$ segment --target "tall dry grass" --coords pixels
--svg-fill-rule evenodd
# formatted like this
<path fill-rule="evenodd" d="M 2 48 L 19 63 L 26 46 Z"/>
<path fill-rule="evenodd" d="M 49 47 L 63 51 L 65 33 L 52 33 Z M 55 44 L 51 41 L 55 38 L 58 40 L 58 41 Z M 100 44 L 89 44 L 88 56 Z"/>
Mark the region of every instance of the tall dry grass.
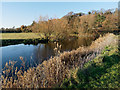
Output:
<path fill-rule="evenodd" d="M 70 51 L 71 52 L 66 52 L 60 53 L 60 55 L 53 57 L 46 61 L 46 60 L 41 64 L 40 64 L 36 67 L 30 68 L 26 71 L 22 72 L 22 70 L 16 71 L 16 78 L 12 77 L 6 77 L 2 76 L 2 88 L 47 88 L 45 87 L 49 88 L 57 86 L 59 86 L 65 78 L 69 78 L 71 75 L 71 70 L 75 68 L 80 67 L 82 68 L 85 63 L 91 60 L 97 56 L 103 49 L 105 46 L 113 44 L 118 42 L 117 41 L 116 36 L 112 34 L 107 34 L 103 37 L 101 37 L 99 38 L 90 45 L 92 46 L 84 47 L 79 47 L 78 49 Z"/>

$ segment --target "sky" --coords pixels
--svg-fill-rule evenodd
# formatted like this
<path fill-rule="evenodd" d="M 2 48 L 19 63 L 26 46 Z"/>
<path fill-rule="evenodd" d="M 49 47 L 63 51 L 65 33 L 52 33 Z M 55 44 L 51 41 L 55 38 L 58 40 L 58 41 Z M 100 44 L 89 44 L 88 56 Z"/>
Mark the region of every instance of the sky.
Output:
<path fill-rule="evenodd" d="M 0 25 L 0 29 L 1 27 L 8 28 L 12 28 L 14 25 L 16 28 L 21 26 L 22 25 L 28 25 L 32 24 L 33 20 L 37 21 L 39 18 L 39 16 L 46 16 L 46 15 L 50 17 L 51 18 L 60 18 L 67 14 L 68 12 L 72 11 L 76 13 L 83 12 L 83 13 L 87 13 L 88 11 L 95 10 L 100 10 L 102 8 L 106 10 L 109 9 L 113 9 L 118 8 L 118 3 L 116 2 L 2 2 L 2 25 Z"/>

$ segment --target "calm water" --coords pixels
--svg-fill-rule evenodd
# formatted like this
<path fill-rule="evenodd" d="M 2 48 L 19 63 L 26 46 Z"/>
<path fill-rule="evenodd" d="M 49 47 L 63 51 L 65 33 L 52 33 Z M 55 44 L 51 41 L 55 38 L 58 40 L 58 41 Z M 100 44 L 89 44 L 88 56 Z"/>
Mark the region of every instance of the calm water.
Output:
<path fill-rule="evenodd" d="M 44 60 L 46 60 L 50 58 L 50 57 L 55 55 L 55 53 L 53 49 L 54 49 L 56 45 L 55 43 L 51 43 L 43 44 L 39 43 L 39 44 L 35 46 L 36 45 L 23 45 L 25 44 L 12 45 L 1 47 L 0 47 L 2 50 L 2 69 L 7 61 L 8 63 L 10 59 L 12 62 L 13 60 L 18 62 L 14 65 L 20 68 L 21 64 L 20 56 L 22 56 L 26 63 L 26 67 L 35 66 L 40 63 Z M 62 45 L 61 52 L 66 51 L 70 51 L 74 49 L 76 49 L 80 46 L 87 46 L 91 44 L 91 42 L 96 38 L 85 38 L 85 37 L 77 39 L 73 38 L 69 40 L 66 40 L 58 43 Z"/>

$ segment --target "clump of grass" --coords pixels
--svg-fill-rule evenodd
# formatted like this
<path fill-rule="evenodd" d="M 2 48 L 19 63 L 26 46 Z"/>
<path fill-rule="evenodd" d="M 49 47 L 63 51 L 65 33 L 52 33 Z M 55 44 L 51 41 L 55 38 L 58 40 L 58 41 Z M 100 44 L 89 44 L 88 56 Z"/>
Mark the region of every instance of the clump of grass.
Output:
<path fill-rule="evenodd" d="M 55 49 L 54 47 L 55 56 L 59 56 L 61 53 L 61 47 L 62 47 L 58 42 L 54 42 L 56 45 Z"/>
<path fill-rule="evenodd" d="M 21 62 L 22 61 L 21 65 L 22 65 L 21 69 L 23 66 L 23 71 L 25 71 L 25 60 L 24 62 L 23 57 L 20 57 Z"/>
<path fill-rule="evenodd" d="M 100 54 L 103 48 L 109 45 L 117 43 L 116 42 L 116 40 L 115 35 L 111 34 L 108 34 L 103 37 L 101 37 L 94 42 L 93 42 L 91 46 L 87 47 L 80 47 L 76 50 L 73 50 L 69 52 L 57 53 L 57 56 L 53 57 L 46 61 L 46 60 L 41 64 L 40 64 L 36 67 L 30 68 L 26 71 L 22 72 L 22 70 L 19 70 L 17 73 L 17 78 L 15 79 L 10 79 L 14 77 L 11 77 L 7 78 L 7 79 L 3 77 L 3 82 L 2 87 L 5 88 L 11 87 L 14 88 L 48 88 L 57 86 L 59 87 L 61 83 L 62 83 L 65 78 L 70 78 L 72 75 L 73 71 L 70 71 L 80 67 L 78 68 L 82 69 L 85 63 L 90 61 L 96 57 L 96 56 Z M 56 52 L 60 51 L 58 50 L 60 49 L 55 49 Z M 59 45 L 56 46 L 59 47 Z M 5 84 L 4 82 L 5 79 Z M 110 41 L 107 41 L 108 40 Z"/>
<path fill-rule="evenodd" d="M 25 60 L 24 62 L 23 57 L 20 57 L 20 59 L 22 62 L 20 69 L 17 68 L 19 67 L 14 67 L 17 62 L 18 61 L 12 61 L 6 62 L 5 66 L 2 71 L 2 77 L 1 75 L 2 82 L 2 86 L 7 86 L 6 87 L 7 88 L 12 88 L 14 86 L 13 83 L 13 82 L 19 78 L 19 76 L 22 76 L 25 70 Z M 6 88 L 4 87 L 2 87 L 4 88 Z"/>

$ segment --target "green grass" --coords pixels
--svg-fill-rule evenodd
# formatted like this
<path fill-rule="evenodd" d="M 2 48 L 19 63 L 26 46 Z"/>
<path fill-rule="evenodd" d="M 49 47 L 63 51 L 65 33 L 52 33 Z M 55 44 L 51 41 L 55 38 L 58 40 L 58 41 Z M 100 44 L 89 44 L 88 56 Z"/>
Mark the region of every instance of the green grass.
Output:
<path fill-rule="evenodd" d="M 15 39 L 35 39 L 40 38 L 42 37 L 38 34 L 36 33 L 2 33 L 2 38 L 0 38 L 0 39 L 4 40 Z"/>
<path fill-rule="evenodd" d="M 43 39 L 41 38 L 45 39 L 45 36 L 41 33 L 42 34 L 38 33 L 3 33 L 1 34 L 0 35 L 0 39 L 5 40 L 13 40 L 26 39 Z M 50 37 L 50 41 L 52 41 L 56 40 L 56 35 L 52 34 Z M 86 37 L 93 37 L 92 34 L 85 34 L 83 35 L 82 35 L 82 38 L 84 35 L 84 37 L 88 36 Z M 77 37 L 81 36 L 76 34 L 70 34 L 70 36 L 74 36 Z M 1 36 L 2 36 L 2 37 L 1 38 Z M 85 36 L 85 35 L 86 35 L 86 36 Z"/>
<path fill-rule="evenodd" d="M 105 48 L 101 54 L 91 61 L 90 61 L 84 65 L 83 69 L 79 69 L 79 68 L 74 70 L 73 75 L 72 73 L 71 78 L 67 79 L 65 79 L 63 83 L 61 85 L 62 88 L 109 88 L 107 87 L 112 88 L 116 88 L 120 87 L 120 75 L 118 70 L 120 70 L 120 52 L 118 51 L 118 47 L 116 46 L 112 47 L 114 46 L 109 46 Z"/>

